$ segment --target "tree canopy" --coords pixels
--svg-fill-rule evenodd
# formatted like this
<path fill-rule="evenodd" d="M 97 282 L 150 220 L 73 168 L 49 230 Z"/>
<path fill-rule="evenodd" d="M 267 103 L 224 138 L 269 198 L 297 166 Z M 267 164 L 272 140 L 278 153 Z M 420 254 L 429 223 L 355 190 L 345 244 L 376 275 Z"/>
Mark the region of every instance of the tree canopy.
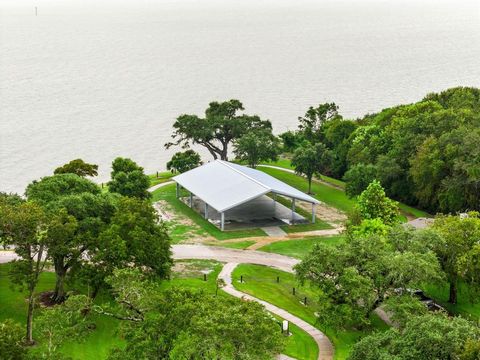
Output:
<path fill-rule="evenodd" d="M 173 172 L 177 172 L 182 173 L 190 170 L 202 164 L 201 159 L 199 154 L 192 150 L 187 150 L 183 152 L 178 152 L 173 155 L 171 159 L 166 165 L 167 169 Z"/>
<path fill-rule="evenodd" d="M 161 292 L 155 291 L 156 285 L 143 279 L 138 272 L 129 269 L 116 271 L 109 281 L 116 295 L 116 300 L 120 307 L 108 310 L 115 317 L 123 320 L 123 332 L 127 343 L 125 347 L 112 352 L 109 359 L 156 359 L 160 358 L 183 359 L 271 359 L 282 350 L 284 342 L 278 325 L 259 303 L 247 302 L 231 297 L 215 296 L 200 290 L 193 290 L 178 288 L 172 288 Z"/>
<path fill-rule="evenodd" d="M 232 141 L 237 140 L 250 131 L 262 129 L 272 129 L 270 121 L 261 119 L 256 115 L 237 114 L 244 109 L 243 104 L 238 100 L 233 99 L 225 102 L 211 102 L 205 112 L 205 117 L 201 118 L 196 115 L 189 115 L 185 114 L 178 117 L 173 125 L 174 131 L 172 138 L 176 141 L 165 144 L 167 148 L 177 144 L 187 148 L 191 144 L 197 144 L 206 148 L 215 159 L 228 160 L 228 156 L 229 146 Z"/>
<path fill-rule="evenodd" d="M 255 168 L 260 162 L 267 161 L 275 161 L 280 153 L 280 142 L 278 138 L 272 134 L 271 129 L 261 129 L 259 130 L 251 131 L 244 135 L 234 143 L 234 152 L 238 160 L 246 161 L 249 166 Z"/>
<path fill-rule="evenodd" d="M 98 176 L 98 165 L 86 163 L 81 159 L 75 159 L 64 165 L 55 169 L 53 174 L 59 174 L 70 173 L 75 174 L 82 177 L 91 176 L 89 177 Z"/>
<path fill-rule="evenodd" d="M 118 157 L 112 163 L 111 179 L 107 184 L 110 192 L 117 193 L 124 196 L 131 197 L 136 197 L 142 199 L 147 199 L 151 197 L 151 194 L 147 191 L 150 185 L 150 181 L 147 175 L 144 174 L 143 168 L 139 166 L 131 159 Z"/>

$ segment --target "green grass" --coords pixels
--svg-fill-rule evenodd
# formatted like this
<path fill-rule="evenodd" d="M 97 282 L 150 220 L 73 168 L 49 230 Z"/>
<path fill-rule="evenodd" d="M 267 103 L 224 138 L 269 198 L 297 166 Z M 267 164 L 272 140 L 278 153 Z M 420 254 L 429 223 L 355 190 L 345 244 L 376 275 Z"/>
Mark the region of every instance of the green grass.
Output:
<path fill-rule="evenodd" d="M 109 317 L 99 315 L 95 317 L 96 328 L 94 332 L 88 336 L 82 343 L 77 343 L 69 341 L 63 346 L 64 352 L 70 354 L 74 359 L 85 360 L 93 360 L 101 358 L 105 358 L 110 349 L 115 346 L 122 346 L 123 343 L 116 333 L 118 326 L 118 321 Z M 10 264 L 0 264 L 0 321 L 10 318 L 16 320 L 24 326 L 27 306 L 26 300 L 26 293 L 12 289 L 8 274 Z M 55 285 L 55 274 L 50 272 L 45 272 L 41 274 L 39 283 L 37 287 L 37 293 L 52 290 Z M 34 332 L 34 336 L 38 339 L 38 335 Z M 38 309 L 34 312 L 38 315 Z"/>
<path fill-rule="evenodd" d="M 289 324 L 289 330 L 292 335 L 288 337 L 285 349 L 284 349 L 283 353 L 289 356 L 299 360 L 316 360 L 318 357 L 318 348 L 314 340 L 310 335 L 293 324 Z"/>
<path fill-rule="evenodd" d="M 402 203 L 399 203 L 399 207 L 402 213 L 418 218 L 421 217 L 428 217 L 426 218 L 432 217 L 430 214 L 424 211 L 410 206 Z"/>
<path fill-rule="evenodd" d="M 260 248 L 259 251 L 263 251 L 271 253 L 276 253 L 301 259 L 308 253 L 310 252 L 314 245 L 318 243 L 322 243 L 331 246 L 336 246 L 344 241 L 344 237 L 340 235 L 339 236 L 323 237 L 313 237 L 309 238 L 275 242 Z"/>
<path fill-rule="evenodd" d="M 158 174 L 158 178 L 156 173 L 148 175 L 148 176 L 150 180 L 150 186 L 152 186 L 169 181 L 170 181 L 173 176 L 175 176 L 176 175 L 168 171 L 166 172 L 159 172 Z"/>
<path fill-rule="evenodd" d="M 232 242 L 216 243 L 207 243 L 207 245 L 218 246 L 234 249 L 245 249 L 254 244 L 255 242 L 256 241 L 247 240 L 245 241 Z"/>
<path fill-rule="evenodd" d="M 314 198 L 342 211 L 347 212 L 351 211 L 354 207 L 355 201 L 347 197 L 344 191 L 318 182 L 312 182 L 312 190 Z M 277 169 L 261 167 L 259 169 L 264 172 L 304 192 L 308 192 L 308 183 L 306 179 L 297 175 Z"/>
<path fill-rule="evenodd" d="M 163 200 L 169 203 L 175 212 L 192 220 L 202 230 L 201 233 L 210 235 L 218 240 L 222 240 L 240 238 L 259 236 L 265 236 L 266 234 L 260 229 L 252 229 L 229 231 L 222 231 L 206 220 L 198 213 L 185 204 L 180 200 L 176 198 L 176 184 L 170 184 L 155 190 L 152 194 L 152 202 Z M 175 229 L 175 223 L 172 231 L 176 232 L 175 235 L 177 242 L 178 242 L 186 231 L 190 231 L 191 227 L 186 226 L 182 229 Z"/>
<path fill-rule="evenodd" d="M 432 297 L 449 311 L 454 314 L 462 315 L 462 316 L 476 320 L 480 320 L 480 299 L 471 293 L 467 284 L 460 283 L 457 295 L 457 304 L 452 304 L 448 303 L 449 293 L 449 286 L 447 283 L 438 285 L 429 284 L 422 287 L 426 294 Z"/>
<path fill-rule="evenodd" d="M 315 306 L 315 302 L 317 298 L 317 291 L 307 286 L 301 287 L 297 282 L 293 274 L 258 265 L 240 264 L 234 271 L 232 275 L 234 286 L 239 290 L 269 302 L 279 307 L 284 309 L 315 326 L 316 325 Z M 362 331 L 336 331 L 330 328 L 321 328 L 335 345 L 335 359 L 346 359 L 353 345 L 359 338 L 368 334 L 368 332 Z M 372 330 L 383 330 L 389 328 L 376 315 L 372 315 Z M 303 305 L 301 301 L 306 295 L 307 299 L 307 306 Z M 296 288 L 296 296 L 292 294 L 292 287 Z M 240 284 L 239 279 L 242 274 L 244 282 Z M 277 275 L 280 279 L 280 283 L 276 282 Z"/>

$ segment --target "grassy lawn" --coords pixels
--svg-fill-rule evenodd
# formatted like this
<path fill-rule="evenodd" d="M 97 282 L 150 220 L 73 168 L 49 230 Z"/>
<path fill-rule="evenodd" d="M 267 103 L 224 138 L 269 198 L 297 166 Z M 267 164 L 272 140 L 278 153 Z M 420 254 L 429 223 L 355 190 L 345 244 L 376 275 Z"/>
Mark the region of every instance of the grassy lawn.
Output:
<path fill-rule="evenodd" d="M 232 277 L 234 285 L 237 289 L 269 302 L 292 313 L 313 325 L 316 325 L 315 308 L 316 290 L 306 286 L 302 287 L 297 283 L 293 274 L 262 266 L 257 265 L 241 264 L 235 270 Z M 335 359 L 346 359 L 354 343 L 360 338 L 368 333 L 359 331 L 336 331 L 330 328 L 325 329 L 320 326 L 319 328 L 323 330 L 334 344 L 335 348 Z M 375 314 L 372 318 L 372 330 L 383 330 L 389 328 Z M 302 300 L 306 295 L 307 299 L 307 306 L 303 305 Z M 291 294 L 294 286 L 296 289 L 296 295 Z M 240 284 L 240 276 L 243 276 L 244 282 Z M 280 283 L 276 283 L 277 275 L 280 279 Z"/>
<path fill-rule="evenodd" d="M 150 180 L 150 186 L 152 186 L 169 181 L 170 181 L 173 176 L 175 176 L 176 175 L 168 171 L 166 172 L 158 172 L 158 176 L 157 178 L 157 173 L 148 175 L 148 176 Z"/>
<path fill-rule="evenodd" d="M 218 243 L 220 242 L 212 243 L 207 243 L 207 245 L 218 246 L 234 249 L 245 249 L 254 244 L 255 242 L 256 241 L 248 240 L 244 240 L 246 241 L 228 242 L 224 242 Z"/>
<path fill-rule="evenodd" d="M 449 311 L 454 314 L 458 314 L 468 318 L 471 318 L 475 320 L 480 320 L 480 299 L 470 293 L 468 285 L 461 283 L 459 286 L 457 297 L 457 304 L 452 304 L 448 303 L 449 293 L 449 285 L 445 283 L 441 285 L 434 285 L 430 284 L 423 287 L 426 293 L 437 301 Z"/>
<path fill-rule="evenodd" d="M 344 191 L 318 182 L 312 182 L 312 190 L 314 198 L 342 211 L 347 212 L 352 211 L 355 201 L 347 197 Z M 306 193 L 308 189 L 308 183 L 306 179 L 297 175 L 277 169 L 259 167 L 260 170 Z"/>
<path fill-rule="evenodd" d="M 335 246 L 339 244 L 344 241 L 344 237 L 340 235 L 339 236 L 323 237 L 308 237 L 310 238 L 292 240 L 275 242 L 262 247 L 258 250 L 272 253 L 276 253 L 301 259 L 309 252 L 310 252 L 314 245 L 318 243 L 323 243 L 331 246 Z"/>
<path fill-rule="evenodd" d="M 85 360 L 92 360 L 105 358 L 110 349 L 116 346 L 122 346 L 122 340 L 117 336 L 118 321 L 109 317 L 99 315 L 95 318 L 96 328 L 94 332 L 88 336 L 81 343 L 67 342 L 63 347 L 65 353 L 71 355 L 74 359 Z M 11 318 L 23 324 L 25 323 L 26 309 L 27 305 L 25 292 L 21 292 L 11 288 L 8 273 L 10 266 L 9 264 L 0 264 L 0 321 Z M 55 282 L 55 275 L 49 272 L 45 272 L 41 275 L 39 284 L 37 288 L 38 293 L 54 289 Z"/>
<path fill-rule="evenodd" d="M 96 327 L 94 331 L 81 342 L 67 341 L 62 347 L 62 352 L 76 360 L 96 360 L 105 359 L 112 348 L 118 346 L 123 346 L 124 342 L 119 336 L 118 331 L 120 322 L 107 316 L 98 316 L 94 319 Z M 213 261 L 201 260 L 183 260 L 181 264 L 182 272 L 174 272 L 171 280 L 162 282 L 160 288 L 165 289 L 175 286 L 196 289 L 202 289 L 213 294 L 216 290 L 216 279 L 222 267 L 221 263 Z M 26 309 L 25 294 L 15 290 L 11 289 L 8 276 L 9 264 L 0 264 L 0 321 L 11 318 L 23 324 L 25 320 Z M 295 358 L 308 360 L 316 358 L 317 354 L 314 341 L 309 335 L 293 326 L 290 331 L 294 334 L 288 338 L 284 353 Z M 53 289 L 55 281 L 54 273 L 46 272 L 41 275 L 38 287 L 38 293 Z M 218 296 L 230 296 L 219 289 Z M 203 273 L 207 273 L 207 281 L 204 281 Z M 104 295 L 101 301 L 109 301 Z M 37 335 L 35 339 L 39 340 Z"/>
<path fill-rule="evenodd" d="M 152 202 L 163 200 L 170 204 L 175 212 L 193 221 L 199 228 L 198 233 L 200 234 L 212 236 L 218 240 L 260 236 L 265 236 L 266 234 L 260 229 L 253 229 L 230 231 L 223 231 L 223 232 L 214 225 L 207 221 L 198 213 L 185 204 L 180 200 L 176 198 L 176 184 L 170 184 L 155 190 L 152 194 Z M 182 240 L 182 236 L 188 231 L 192 231 L 192 227 L 183 225 L 179 227 L 178 224 L 171 224 L 170 228 L 174 242 L 178 242 Z"/>

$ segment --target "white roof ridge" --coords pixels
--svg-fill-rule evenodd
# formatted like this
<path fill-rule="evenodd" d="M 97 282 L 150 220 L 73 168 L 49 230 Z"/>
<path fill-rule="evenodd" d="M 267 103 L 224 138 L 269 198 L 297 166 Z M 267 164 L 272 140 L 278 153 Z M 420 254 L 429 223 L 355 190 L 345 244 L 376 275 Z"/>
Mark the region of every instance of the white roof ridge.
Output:
<path fill-rule="evenodd" d="M 222 165 L 226 166 L 231 169 L 245 177 L 254 182 L 271 191 L 272 191 L 272 188 L 257 180 L 239 170 L 230 165 L 231 164 L 227 161 L 223 160 L 215 160 L 221 163 Z M 254 170 L 256 169 L 251 169 Z"/>

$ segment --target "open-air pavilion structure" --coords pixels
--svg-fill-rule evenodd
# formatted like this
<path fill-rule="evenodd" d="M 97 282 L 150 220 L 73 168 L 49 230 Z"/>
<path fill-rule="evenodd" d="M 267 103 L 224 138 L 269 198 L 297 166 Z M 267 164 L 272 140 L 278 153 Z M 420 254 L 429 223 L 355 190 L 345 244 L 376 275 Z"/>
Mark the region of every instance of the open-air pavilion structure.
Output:
<path fill-rule="evenodd" d="M 198 211 L 203 212 L 204 217 L 214 223 L 218 223 L 221 230 L 225 230 L 226 221 L 230 223 L 256 223 L 265 225 L 292 223 L 306 221 L 304 217 L 296 213 L 296 200 L 311 203 L 311 221 L 315 223 L 315 207 L 319 201 L 291 186 L 263 172 L 247 167 L 221 160 L 215 160 L 172 178 L 177 184 L 176 196 L 180 198 L 181 188 L 185 189 L 189 192 L 187 204 Z M 291 199 L 291 208 L 289 209 L 277 201 L 277 195 Z"/>

